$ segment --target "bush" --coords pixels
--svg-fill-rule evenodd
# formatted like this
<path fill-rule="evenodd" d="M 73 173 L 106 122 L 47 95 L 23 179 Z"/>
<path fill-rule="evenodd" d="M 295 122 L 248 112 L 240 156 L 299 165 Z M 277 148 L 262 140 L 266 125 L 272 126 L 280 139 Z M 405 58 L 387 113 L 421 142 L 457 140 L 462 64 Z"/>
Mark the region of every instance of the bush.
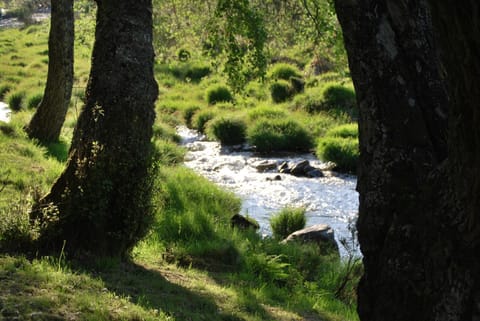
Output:
<path fill-rule="evenodd" d="M 193 127 L 194 128 L 200 132 L 203 133 L 205 132 L 207 123 L 211 120 L 216 116 L 216 113 L 210 110 L 200 110 L 200 111 L 196 113 L 193 117 L 192 123 Z"/>
<path fill-rule="evenodd" d="M 233 96 L 230 90 L 227 86 L 221 85 L 215 85 L 211 87 L 209 87 L 206 91 L 206 99 L 208 103 L 208 104 L 212 105 L 217 103 L 218 102 L 233 102 Z"/>
<path fill-rule="evenodd" d="M 316 155 L 323 160 L 333 162 L 337 165 L 335 169 L 342 171 L 354 173 L 356 172 L 359 154 L 358 138 L 326 137 L 320 139 L 317 146 Z"/>
<path fill-rule="evenodd" d="M 183 48 L 177 52 L 177 56 L 180 61 L 185 62 L 189 60 L 191 56 L 190 52 L 187 50 Z"/>
<path fill-rule="evenodd" d="M 273 66 L 270 70 L 269 74 L 269 78 L 274 79 L 282 79 L 288 81 L 292 77 L 297 77 L 301 78 L 302 76 L 300 71 L 296 66 L 284 63 L 280 63 L 273 65 Z"/>
<path fill-rule="evenodd" d="M 229 119 L 222 117 L 211 120 L 213 121 L 209 122 L 207 131 L 209 135 L 220 141 L 222 145 L 231 145 L 240 144 L 245 141 L 246 131 L 246 125 L 243 120 L 239 119 Z"/>
<path fill-rule="evenodd" d="M 275 119 L 271 120 L 263 119 L 256 123 L 247 130 L 247 139 L 250 144 L 255 146 L 258 152 L 285 151 L 306 151 L 313 147 L 313 139 L 305 128 L 298 123 L 290 119 Z"/>
<path fill-rule="evenodd" d="M 354 89 L 346 87 L 342 85 L 333 83 L 334 84 L 329 84 L 323 87 L 322 94 L 323 98 L 324 110 L 338 108 L 343 110 L 347 110 L 355 107 L 356 101 Z"/>
<path fill-rule="evenodd" d="M 36 93 L 38 94 L 34 94 L 28 97 L 27 102 L 27 108 L 35 108 L 39 105 L 43 98 L 43 93 Z"/>
<path fill-rule="evenodd" d="M 271 97 L 274 103 L 280 103 L 284 102 L 290 98 L 294 95 L 294 91 L 291 85 L 288 81 L 282 80 L 278 80 L 270 85 L 269 90 L 270 88 Z"/>
<path fill-rule="evenodd" d="M 306 223 L 305 208 L 300 208 L 286 207 L 278 213 L 270 218 L 270 224 L 272 231 L 274 237 L 278 239 L 283 239 L 292 233 L 305 227 Z"/>
<path fill-rule="evenodd" d="M 11 110 L 16 111 L 18 111 L 22 109 L 23 105 L 23 101 L 25 97 L 25 93 L 23 92 L 17 92 L 10 94 L 8 97 L 8 104 Z"/>

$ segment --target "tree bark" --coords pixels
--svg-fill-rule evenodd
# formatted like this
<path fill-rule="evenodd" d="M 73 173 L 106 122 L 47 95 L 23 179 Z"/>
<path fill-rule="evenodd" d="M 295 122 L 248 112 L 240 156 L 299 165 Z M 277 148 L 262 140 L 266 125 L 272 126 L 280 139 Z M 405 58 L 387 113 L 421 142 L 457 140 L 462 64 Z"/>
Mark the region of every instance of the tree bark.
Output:
<path fill-rule="evenodd" d="M 66 169 L 52 187 L 51 192 L 41 200 L 39 209 L 34 212 L 42 223 L 41 246 L 48 249 L 60 249 L 64 240 L 70 255 L 103 255 L 114 256 L 125 255 L 145 232 L 151 212 L 150 203 L 151 179 L 149 175 L 152 126 L 155 118 L 154 105 L 158 92 L 153 73 L 154 54 L 152 44 L 152 13 L 151 0 L 98 0 L 97 22 L 91 69 L 86 95 L 86 102 L 75 129 Z"/>
<path fill-rule="evenodd" d="M 359 108 L 360 147 L 361 151 L 358 188 L 360 195 L 360 211 L 357 225 L 364 262 L 365 272 L 358 289 L 358 310 L 361 320 L 479 320 L 479 263 L 475 256 L 479 253 L 479 174 L 480 158 L 479 115 L 476 108 L 480 99 L 478 86 L 472 86 L 479 72 L 477 57 L 479 37 L 471 28 L 478 25 L 478 8 L 472 0 L 467 7 L 445 1 L 431 1 L 436 8 L 434 16 L 440 27 L 436 37 L 432 27 L 431 13 L 426 1 L 418 0 L 336 0 L 337 13 L 342 26 Z M 439 52 L 436 40 L 442 39 L 443 51 Z"/>
<path fill-rule="evenodd" d="M 68 108 L 71 96 L 73 83 L 74 21 L 73 0 L 58 0 L 51 3 L 51 22 L 48 47 L 49 49 L 49 62 L 46 86 L 43 98 L 29 124 L 25 129 L 30 138 L 35 138 L 43 142 L 47 142 L 58 141 Z"/>

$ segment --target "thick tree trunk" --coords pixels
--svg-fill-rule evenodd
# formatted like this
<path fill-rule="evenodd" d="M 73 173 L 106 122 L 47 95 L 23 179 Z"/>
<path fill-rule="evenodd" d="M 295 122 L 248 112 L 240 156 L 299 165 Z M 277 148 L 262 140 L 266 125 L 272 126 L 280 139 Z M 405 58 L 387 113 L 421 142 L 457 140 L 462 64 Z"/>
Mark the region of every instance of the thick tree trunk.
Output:
<path fill-rule="evenodd" d="M 125 254 L 144 233 L 151 209 L 149 205 L 150 197 L 149 171 L 152 128 L 155 116 L 154 105 L 158 92 L 153 73 L 152 20 L 151 0 L 97 0 L 98 8 L 95 41 L 92 58 L 92 66 L 86 96 L 86 104 L 79 118 L 74 134 L 67 167 L 50 192 L 41 202 L 41 211 L 36 211 L 44 224 L 40 240 L 42 245 L 50 249 L 60 248 L 64 239 L 71 254 L 107 255 L 116 256 Z"/>
<path fill-rule="evenodd" d="M 51 22 L 48 47 L 49 49 L 49 62 L 46 87 L 43 98 L 29 124 L 25 129 L 30 138 L 35 138 L 43 142 L 47 142 L 58 141 L 63 124 L 67 113 L 72 91 L 73 81 L 74 21 L 73 0 L 57 0 L 52 2 L 51 7 Z"/>
<path fill-rule="evenodd" d="M 478 85 L 474 87 L 480 70 L 477 58 L 479 35 L 473 38 L 470 28 L 478 26 L 464 17 L 463 10 L 478 18 L 478 5 L 467 9 L 454 3 L 446 10 L 445 5 L 432 0 L 439 9 L 435 14 L 445 27 L 440 37 L 446 41 L 440 58 L 448 58 L 445 67 L 451 84 L 449 101 L 441 75 L 438 51 L 435 46 L 429 8 L 424 0 L 389 0 L 377 1 L 336 0 L 337 13 L 342 26 L 360 112 L 359 126 L 361 155 L 358 188 L 360 195 L 360 210 L 358 224 L 359 239 L 364 258 L 365 273 L 358 289 L 358 311 L 362 320 L 479 320 L 479 277 L 478 258 L 479 222 L 478 217 L 480 176 L 479 115 L 475 108 L 480 100 Z M 471 97 L 467 88 L 473 88 Z"/>

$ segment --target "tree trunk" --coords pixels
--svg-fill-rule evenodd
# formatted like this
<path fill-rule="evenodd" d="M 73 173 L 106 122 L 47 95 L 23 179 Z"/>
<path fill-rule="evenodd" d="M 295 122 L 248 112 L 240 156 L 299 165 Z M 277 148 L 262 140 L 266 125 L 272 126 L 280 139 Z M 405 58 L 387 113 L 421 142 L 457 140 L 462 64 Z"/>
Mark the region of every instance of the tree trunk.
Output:
<path fill-rule="evenodd" d="M 49 49 L 49 62 L 46 87 L 43 98 L 29 124 L 25 129 L 30 138 L 35 138 L 43 142 L 47 142 L 58 141 L 63 124 L 67 113 L 72 91 L 73 81 L 73 68 L 74 28 L 74 21 L 73 0 L 60 0 L 51 2 L 51 22 L 48 47 Z"/>
<path fill-rule="evenodd" d="M 149 175 L 152 128 L 155 116 L 154 105 L 158 92 L 153 73 L 154 54 L 152 44 L 152 16 L 151 0 L 97 0 L 98 7 L 95 40 L 92 58 L 92 66 L 86 94 L 86 102 L 75 129 L 67 167 L 35 212 L 43 224 L 40 244 L 48 249 L 59 249 L 65 239 L 67 249 L 73 256 L 82 254 L 116 256 L 126 254 L 146 230 L 151 211 L 150 203 L 151 179 Z"/>
<path fill-rule="evenodd" d="M 360 112 L 359 126 L 361 151 L 358 188 L 360 195 L 360 210 L 357 224 L 361 249 L 364 255 L 365 272 L 358 289 L 358 309 L 361 320 L 479 320 L 479 289 L 478 246 L 479 235 L 478 206 L 480 153 L 478 124 L 480 120 L 475 108 L 480 100 L 478 86 L 471 85 L 479 73 L 477 58 L 479 35 L 472 36 L 471 27 L 478 25 L 463 16 L 464 9 L 471 17 L 478 17 L 478 9 L 454 5 L 446 10 L 444 4 L 432 1 L 440 10 L 434 12 L 445 27 L 439 38 L 445 40 L 444 50 L 439 54 L 434 39 L 430 11 L 425 0 L 390 0 L 376 1 L 336 0 L 337 13 L 342 26 Z M 438 56 L 445 60 L 446 73 L 451 84 L 448 96 Z M 471 94 L 464 89 L 473 88 Z"/>

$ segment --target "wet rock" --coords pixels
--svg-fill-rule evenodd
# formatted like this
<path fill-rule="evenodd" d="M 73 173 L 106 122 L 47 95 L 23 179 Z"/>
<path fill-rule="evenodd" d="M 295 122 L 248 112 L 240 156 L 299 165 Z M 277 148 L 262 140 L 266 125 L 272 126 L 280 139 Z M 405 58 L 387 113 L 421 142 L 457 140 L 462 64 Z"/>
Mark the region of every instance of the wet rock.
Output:
<path fill-rule="evenodd" d="M 287 237 L 282 243 L 287 243 L 293 241 L 307 242 L 312 243 L 316 243 L 322 246 L 326 246 L 331 247 L 338 254 L 338 245 L 335 239 L 333 229 L 329 225 L 323 224 L 318 224 L 298 231 L 294 232 Z"/>
<path fill-rule="evenodd" d="M 284 162 L 279 165 L 281 166 L 278 166 L 278 170 L 280 173 L 289 174 L 290 174 L 291 170 L 289 167 L 289 166 L 288 162 Z"/>
<path fill-rule="evenodd" d="M 257 221 L 252 218 L 243 216 L 239 214 L 235 214 L 231 219 L 231 226 L 232 228 L 236 228 L 244 230 L 250 229 L 259 230 L 259 225 Z"/>
<path fill-rule="evenodd" d="M 202 151 L 206 149 L 205 145 L 197 142 L 193 143 L 190 143 L 186 145 L 186 148 L 190 151 L 194 151 L 192 152 L 198 151 Z"/>
<path fill-rule="evenodd" d="M 282 179 L 283 178 L 279 175 L 277 175 L 273 177 L 267 177 L 266 180 L 269 181 L 281 181 Z"/>
<path fill-rule="evenodd" d="M 314 168 L 313 169 L 307 172 L 306 175 L 308 177 L 312 178 L 316 178 L 323 177 L 324 175 L 321 170 Z"/>
<path fill-rule="evenodd" d="M 265 172 L 271 170 L 273 170 L 277 168 L 277 166 L 276 162 L 267 160 L 264 160 L 253 164 L 253 167 L 259 172 Z"/>
<path fill-rule="evenodd" d="M 306 176 L 306 173 L 311 170 L 313 169 L 308 160 L 304 160 L 294 164 L 291 168 L 290 173 L 295 176 Z"/>

